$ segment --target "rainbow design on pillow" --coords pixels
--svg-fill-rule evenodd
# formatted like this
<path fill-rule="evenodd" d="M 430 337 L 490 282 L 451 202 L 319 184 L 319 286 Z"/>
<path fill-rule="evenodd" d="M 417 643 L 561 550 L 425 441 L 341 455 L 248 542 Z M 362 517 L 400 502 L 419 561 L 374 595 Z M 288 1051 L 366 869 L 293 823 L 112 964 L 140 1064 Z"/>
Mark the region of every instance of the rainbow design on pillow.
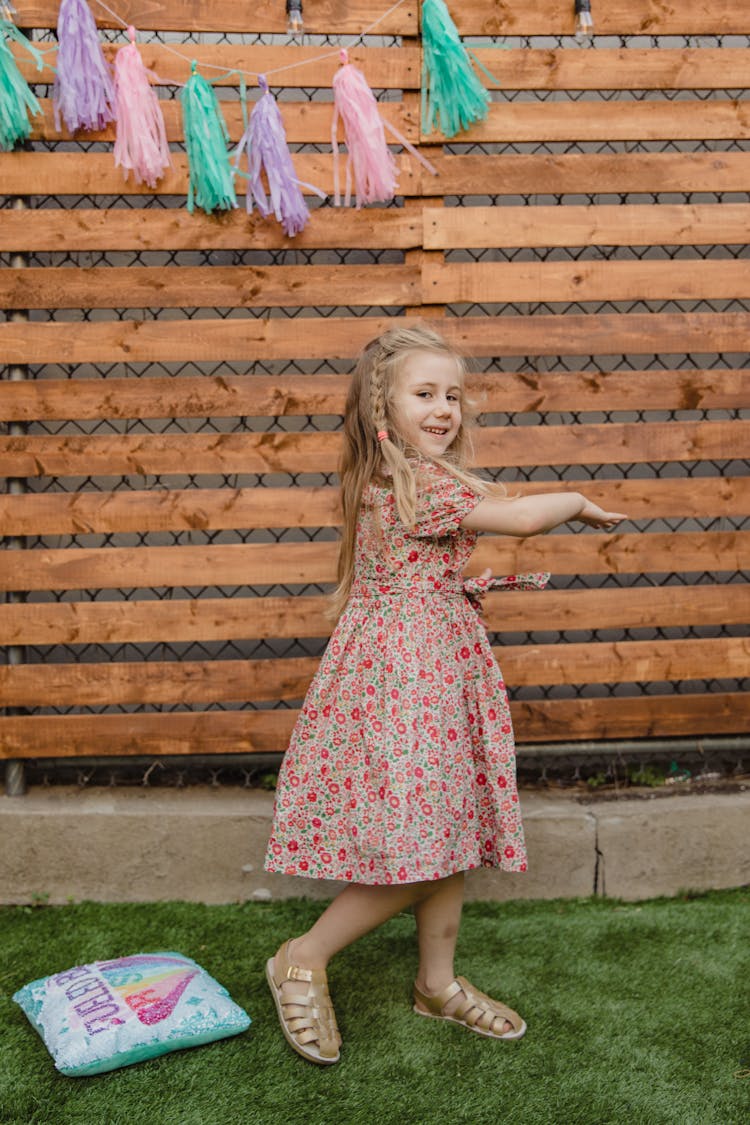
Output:
<path fill-rule="evenodd" d="M 43 1039 L 60 1072 L 72 1076 L 92 1075 L 157 1056 L 167 1052 L 212 1041 L 244 1031 L 251 1023 L 249 1016 L 232 1001 L 228 993 L 194 961 L 175 952 L 158 952 L 81 965 L 27 984 L 13 996 Z"/>
<path fill-rule="evenodd" d="M 117 994 L 144 1025 L 153 1025 L 170 1016 L 189 983 L 201 971 L 197 968 L 186 968 L 184 958 L 165 955 L 147 955 L 143 954 L 98 964 L 99 971 L 109 984 L 113 994 Z"/>

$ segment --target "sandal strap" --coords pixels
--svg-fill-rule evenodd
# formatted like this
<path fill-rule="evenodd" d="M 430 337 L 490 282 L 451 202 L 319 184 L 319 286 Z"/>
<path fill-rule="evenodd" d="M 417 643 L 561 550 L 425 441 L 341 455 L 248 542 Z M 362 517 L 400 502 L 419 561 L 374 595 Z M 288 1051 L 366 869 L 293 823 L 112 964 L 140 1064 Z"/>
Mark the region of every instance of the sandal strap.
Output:
<path fill-rule="evenodd" d="M 497 1019 L 509 1022 L 515 1031 L 519 1031 L 523 1025 L 523 1021 L 519 1014 L 504 1004 L 493 999 L 473 986 L 464 977 L 458 977 L 443 990 L 435 995 L 429 995 L 422 992 L 415 986 L 414 991 L 415 998 L 433 1015 L 444 1018 L 446 1006 L 457 994 L 462 993 L 463 997 L 451 1013 L 451 1019 L 461 1022 L 472 1028 L 477 1027 L 489 1032 Z"/>
<path fill-rule="evenodd" d="M 444 1009 L 448 1003 L 458 992 L 462 991 L 461 986 L 457 978 L 444 989 L 440 992 L 436 994 L 427 994 L 420 991 L 415 984 L 414 989 L 414 996 L 432 1013 L 436 1015 L 442 1015 Z"/>
<path fill-rule="evenodd" d="M 288 1030 L 301 1046 L 317 1041 L 320 1055 L 325 1058 L 335 1058 L 342 1041 L 337 1025 L 335 1014 L 328 988 L 326 971 L 321 969 L 310 970 L 294 964 L 289 957 L 289 940 L 279 952 L 279 970 L 273 974 L 283 1012 L 283 1018 Z M 285 981 L 297 982 L 297 987 L 280 990 Z"/>
<path fill-rule="evenodd" d="M 501 1002 L 495 1000 L 474 987 L 464 977 L 457 977 L 456 982 L 460 986 L 466 998 L 465 1002 L 460 1003 L 454 1017 L 461 1018 L 471 1026 L 478 1026 L 485 1030 L 491 1030 L 493 1023 L 498 1019 L 509 1022 L 514 1031 L 519 1031 L 523 1025 L 523 1021 L 519 1014 Z"/>

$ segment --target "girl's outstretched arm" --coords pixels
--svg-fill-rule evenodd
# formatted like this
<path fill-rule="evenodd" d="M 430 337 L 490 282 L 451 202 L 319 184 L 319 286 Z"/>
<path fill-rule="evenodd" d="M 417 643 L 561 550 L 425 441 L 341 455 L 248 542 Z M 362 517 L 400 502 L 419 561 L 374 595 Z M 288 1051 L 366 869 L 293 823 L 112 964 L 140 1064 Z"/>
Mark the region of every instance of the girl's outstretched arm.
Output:
<path fill-rule="evenodd" d="M 577 492 L 540 494 L 506 499 L 483 499 L 462 521 L 461 526 L 466 529 L 524 538 L 548 531 L 565 522 L 579 520 L 593 527 L 609 530 L 628 517 L 621 513 L 606 512 Z"/>

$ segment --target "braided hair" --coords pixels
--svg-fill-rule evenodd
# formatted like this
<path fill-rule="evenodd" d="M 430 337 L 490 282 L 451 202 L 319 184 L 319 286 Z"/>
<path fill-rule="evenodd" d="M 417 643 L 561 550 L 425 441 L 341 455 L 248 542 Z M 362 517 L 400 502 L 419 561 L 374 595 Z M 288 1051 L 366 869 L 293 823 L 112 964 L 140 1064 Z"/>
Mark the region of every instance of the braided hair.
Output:
<path fill-rule="evenodd" d="M 365 488 L 373 480 L 387 482 L 392 489 L 399 518 L 408 529 L 416 521 L 419 461 L 424 456 L 408 444 L 399 432 L 390 406 L 403 361 L 411 352 L 423 350 L 441 353 L 455 359 L 462 387 L 465 366 L 461 358 L 437 332 L 420 325 L 411 327 L 396 326 L 368 343 L 360 354 L 349 388 L 344 417 L 344 445 L 340 468 L 343 522 L 338 571 L 338 586 L 333 599 L 334 615 L 338 616 L 346 603 L 353 580 L 357 522 Z M 449 472 L 481 494 L 497 493 L 498 489 L 468 472 L 466 467 L 471 453 L 466 416 L 466 401 L 462 394 L 462 421 L 455 439 L 444 457 L 435 460 Z"/>

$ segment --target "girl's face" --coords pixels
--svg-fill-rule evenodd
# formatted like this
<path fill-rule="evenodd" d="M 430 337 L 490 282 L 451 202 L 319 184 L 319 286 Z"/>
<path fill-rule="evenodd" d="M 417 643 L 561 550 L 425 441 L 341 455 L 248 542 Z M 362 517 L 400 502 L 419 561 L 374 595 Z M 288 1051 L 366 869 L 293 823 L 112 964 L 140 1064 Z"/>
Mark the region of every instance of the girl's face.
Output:
<path fill-rule="evenodd" d="M 454 358 L 449 355 L 424 349 L 419 349 L 408 353 L 402 361 L 396 380 L 391 400 L 391 413 L 394 424 L 402 438 L 426 457 L 441 457 L 446 453 L 457 436 L 461 423 L 462 374 Z"/>

